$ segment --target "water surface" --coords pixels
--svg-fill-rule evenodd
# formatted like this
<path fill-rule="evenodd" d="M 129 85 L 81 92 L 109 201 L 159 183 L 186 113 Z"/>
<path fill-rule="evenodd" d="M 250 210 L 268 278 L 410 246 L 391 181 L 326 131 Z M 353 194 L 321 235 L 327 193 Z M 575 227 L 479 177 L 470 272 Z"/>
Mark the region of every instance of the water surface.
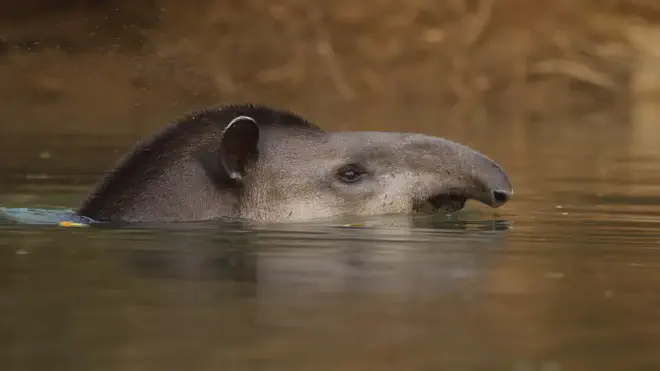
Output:
<path fill-rule="evenodd" d="M 438 128 L 432 134 L 447 136 L 480 149 L 503 164 L 511 174 L 516 191 L 513 201 L 494 211 L 472 203 L 456 216 L 400 216 L 275 225 L 250 225 L 214 222 L 171 226 L 138 226 L 120 229 L 0 226 L 0 368 L 4 370 L 544 370 L 657 370 L 660 365 L 660 240 L 660 153 L 636 146 L 628 126 L 602 128 L 594 124 L 490 126 L 488 131 Z M 118 158 L 135 137 L 0 138 L 0 205 L 18 207 L 75 207 L 95 180 Z M 357 221 L 366 227 L 341 227 Z"/>

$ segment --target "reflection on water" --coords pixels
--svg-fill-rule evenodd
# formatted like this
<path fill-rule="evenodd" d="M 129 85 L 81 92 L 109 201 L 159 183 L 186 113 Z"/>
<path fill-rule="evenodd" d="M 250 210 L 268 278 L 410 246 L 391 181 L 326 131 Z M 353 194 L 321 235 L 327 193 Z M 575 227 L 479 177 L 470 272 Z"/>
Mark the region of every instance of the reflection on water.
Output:
<path fill-rule="evenodd" d="M 527 127 L 524 141 L 509 143 L 484 135 L 478 138 L 459 132 L 450 137 L 477 147 L 501 162 L 511 173 L 517 195 L 510 204 L 496 211 L 475 206 L 453 217 L 401 216 L 276 225 L 256 225 L 217 222 L 162 226 L 66 229 L 0 225 L 0 369 L 5 370 L 460 370 L 656 370 L 660 364 L 660 324 L 658 288 L 660 284 L 660 191 L 660 154 L 631 154 L 626 131 L 620 127 L 592 136 L 593 127 L 569 126 Z M 3 138 L 1 164 L 0 204 L 4 206 L 74 207 L 94 179 L 115 160 L 128 141 L 109 143 L 94 139 L 27 143 Z M 500 138 L 515 138 L 515 128 L 497 128 Z M 342 227 L 353 222 L 365 223 L 366 227 Z"/>

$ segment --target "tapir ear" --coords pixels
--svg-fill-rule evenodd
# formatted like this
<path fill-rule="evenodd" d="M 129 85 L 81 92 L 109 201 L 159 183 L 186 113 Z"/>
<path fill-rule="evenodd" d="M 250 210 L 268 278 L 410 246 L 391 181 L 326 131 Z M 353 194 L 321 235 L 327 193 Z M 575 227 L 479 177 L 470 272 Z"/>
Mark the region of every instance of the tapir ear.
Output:
<path fill-rule="evenodd" d="M 250 158 L 250 156 L 257 154 L 257 146 L 259 138 L 259 128 L 256 122 L 253 118 L 246 116 L 237 116 L 226 126 L 221 135 L 219 146 L 214 146 L 214 150 L 205 153 L 202 159 L 203 164 L 206 169 L 217 181 L 224 182 L 228 181 L 240 184 L 243 178 L 246 163 Z"/>

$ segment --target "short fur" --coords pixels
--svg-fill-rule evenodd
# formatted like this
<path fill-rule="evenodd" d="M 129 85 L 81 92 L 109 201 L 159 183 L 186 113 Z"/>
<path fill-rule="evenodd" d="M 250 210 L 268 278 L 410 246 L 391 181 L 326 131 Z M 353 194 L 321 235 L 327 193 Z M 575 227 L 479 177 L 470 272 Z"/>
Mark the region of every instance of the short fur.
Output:
<path fill-rule="evenodd" d="M 419 134 L 364 132 L 328 133 L 295 113 L 259 105 L 229 105 L 190 113 L 171 123 L 152 137 L 137 144 L 134 150 L 118 163 L 115 169 L 108 173 L 79 209 L 78 214 L 100 221 L 172 221 L 203 220 L 224 217 L 235 217 L 266 221 L 301 220 L 342 215 L 370 215 L 394 212 L 411 212 L 419 205 L 440 194 L 458 194 L 465 198 L 474 198 L 495 206 L 503 203 L 493 198 L 494 191 L 504 195 L 504 202 L 512 191 L 508 178 L 498 165 L 480 153 L 454 142 Z M 365 167 L 365 179 L 352 185 L 337 179 L 337 172 L 345 165 L 356 163 Z"/>

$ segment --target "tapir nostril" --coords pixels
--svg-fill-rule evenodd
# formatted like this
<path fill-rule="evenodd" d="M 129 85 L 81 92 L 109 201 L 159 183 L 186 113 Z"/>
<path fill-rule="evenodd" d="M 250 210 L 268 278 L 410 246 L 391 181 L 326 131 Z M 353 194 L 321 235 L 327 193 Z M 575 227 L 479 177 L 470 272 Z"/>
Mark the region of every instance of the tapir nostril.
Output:
<path fill-rule="evenodd" d="M 503 190 L 493 190 L 493 198 L 495 202 L 497 205 L 501 205 L 505 203 L 510 199 L 511 195 L 512 192 Z"/>

